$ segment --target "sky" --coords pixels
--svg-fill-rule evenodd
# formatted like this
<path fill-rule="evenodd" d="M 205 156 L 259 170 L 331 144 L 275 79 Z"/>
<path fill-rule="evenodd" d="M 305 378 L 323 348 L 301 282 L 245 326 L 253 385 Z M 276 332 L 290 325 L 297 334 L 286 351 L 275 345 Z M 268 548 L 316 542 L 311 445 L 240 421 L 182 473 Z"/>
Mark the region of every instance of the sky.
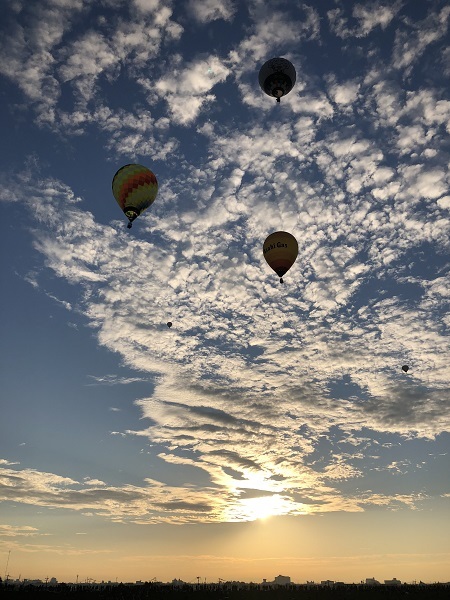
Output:
<path fill-rule="evenodd" d="M 450 370 L 449 366 L 450 114 L 450 7 L 445 0 L 314 1 L 254 0 L 3 0 L 0 30 L 0 147 L 1 265 L 0 577 L 127 581 L 270 580 L 280 573 L 299 583 L 327 579 L 356 583 L 366 578 L 434 581 L 450 581 Z M 154 171 L 160 187 L 154 204 L 127 229 L 127 220 L 110 192 L 116 170 L 129 163 L 140 163 Z M 296 87 L 278 104 L 258 87 L 258 70 L 270 57 L 286 57 L 296 68 Z M 292 233 L 299 243 L 299 256 L 281 284 L 262 256 L 264 238 L 278 229 Z"/>

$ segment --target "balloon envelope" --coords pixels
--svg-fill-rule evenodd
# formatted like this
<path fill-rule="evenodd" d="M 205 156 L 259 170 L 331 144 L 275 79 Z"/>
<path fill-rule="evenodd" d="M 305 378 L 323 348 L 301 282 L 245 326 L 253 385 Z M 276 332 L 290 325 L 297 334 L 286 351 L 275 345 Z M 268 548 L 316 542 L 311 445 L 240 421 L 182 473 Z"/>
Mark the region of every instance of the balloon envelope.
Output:
<path fill-rule="evenodd" d="M 261 68 L 259 74 L 259 82 L 261 89 L 268 95 L 277 98 L 278 103 L 281 97 L 289 93 L 292 89 L 296 80 L 296 72 L 294 67 L 291 62 L 283 58 L 272 58 L 265 63 Z"/>
<path fill-rule="evenodd" d="M 263 245 L 263 249 L 264 257 L 269 266 L 275 271 L 280 278 L 287 272 L 294 263 L 298 254 L 298 245 L 297 241 L 293 235 L 287 232 L 282 231 L 278 231 L 269 235 L 266 239 Z"/>
<path fill-rule="evenodd" d="M 170 329 L 172 326 L 172 322 L 167 322 L 167 325 Z"/>
<path fill-rule="evenodd" d="M 408 365 L 404 365 L 403 364 L 402 369 L 405 373 L 408 372 L 409 368 L 409 366 Z"/>
<path fill-rule="evenodd" d="M 114 176 L 112 183 L 112 188 L 113 194 L 117 202 L 125 214 L 129 219 L 130 223 L 153 203 L 156 197 L 158 189 L 157 179 L 151 170 L 144 166 L 137 164 L 128 164 L 119 169 Z"/>

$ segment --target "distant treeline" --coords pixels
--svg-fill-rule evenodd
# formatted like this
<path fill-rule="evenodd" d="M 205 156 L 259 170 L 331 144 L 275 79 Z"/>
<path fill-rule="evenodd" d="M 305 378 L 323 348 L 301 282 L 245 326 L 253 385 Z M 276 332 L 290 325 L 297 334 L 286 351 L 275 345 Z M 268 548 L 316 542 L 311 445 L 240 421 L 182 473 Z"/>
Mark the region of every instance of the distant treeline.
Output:
<path fill-rule="evenodd" d="M 84 585 L 62 584 L 50 586 L 8 584 L 2 586 L 1 596 L 12 599 L 22 597 L 40 600 L 66 600 L 104 600 L 254 600 L 351 600 L 355 599 L 374 600 L 448 600 L 450 596 L 450 584 L 387 586 L 383 585 L 371 587 L 366 585 L 348 584 L 329 587 L 312 585 L 291 585 L 283 587 L 271 587 L 232 585 L 196 585 L 174 586 L 145 583 L 141 585 L 113 584 Z"/>

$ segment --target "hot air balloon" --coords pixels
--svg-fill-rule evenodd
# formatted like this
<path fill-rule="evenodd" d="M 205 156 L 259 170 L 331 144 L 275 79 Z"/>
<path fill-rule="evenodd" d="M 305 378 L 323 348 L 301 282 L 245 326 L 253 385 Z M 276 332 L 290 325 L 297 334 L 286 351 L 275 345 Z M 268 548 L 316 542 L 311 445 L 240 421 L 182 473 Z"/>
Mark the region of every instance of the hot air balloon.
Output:
<path fill-rule="evenodd" d="M 127 227 L 131 228 L 134 220 L 153 203 L 156 197 L 158 189 L 157 179 L 151 170 L 144 166 L 137 164 L 127 164 L 119 169 L 114 176 L 112 183 L 112 188 L 113 194 L 117 202 L 129 220 Z"/>
<path fill-rule="evenodd" d="M 409 366 L 408 365 L 404 365 L 403 364 L 402 369 L 406 374 L 408 372 L 409 368 Z"/>
<path fill-rule="evenodd" d="M 263 91 L 268 95 L 274 97 L 280 102 L 280 98 L 290 92 L 294 86 L 296 79 L 296 72 L 294 67 L 291 62 L 283 58 L 272 58 L 265 63 L 261 68 L 259 74 L 259 84 Z"/>
<path fill-rule="evenodd" d="M 170 328 L 172 327 L 172 322 L 167 322 L 167 327 Z"/>
<path fill-rule="evenodd" d="M 280 283 L 284 283 L 282 277 L 290 268 L 294 263 L 298 254 L 298 245 L 297 241 L 293 235 L 287 232 L 282 231 L 278 231 L 269 235 L 266 239 L 263 245 L 263 249 L 264 257 L 269 266 L 275 271 L 280 278 Z"/>

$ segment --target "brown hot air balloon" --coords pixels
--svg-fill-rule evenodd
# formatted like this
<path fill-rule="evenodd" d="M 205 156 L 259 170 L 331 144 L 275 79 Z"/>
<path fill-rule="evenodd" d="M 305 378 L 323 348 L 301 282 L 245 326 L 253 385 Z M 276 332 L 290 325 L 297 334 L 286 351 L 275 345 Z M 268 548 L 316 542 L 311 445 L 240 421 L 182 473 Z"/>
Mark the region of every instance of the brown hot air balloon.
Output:
<path fill-rule="evenodd" d="M 266 239 L 263 245 L 263 249 L 264 257 L 269 266 L 275 271 L 280 278 L 280 283 L 283 283 L 283 275 L 289 270 L 296 260 L 298 253 L 298 245 L 297 241 L 293 235 L 287 232 L 282 231 L 278 231 L 269 235 Z"/>

